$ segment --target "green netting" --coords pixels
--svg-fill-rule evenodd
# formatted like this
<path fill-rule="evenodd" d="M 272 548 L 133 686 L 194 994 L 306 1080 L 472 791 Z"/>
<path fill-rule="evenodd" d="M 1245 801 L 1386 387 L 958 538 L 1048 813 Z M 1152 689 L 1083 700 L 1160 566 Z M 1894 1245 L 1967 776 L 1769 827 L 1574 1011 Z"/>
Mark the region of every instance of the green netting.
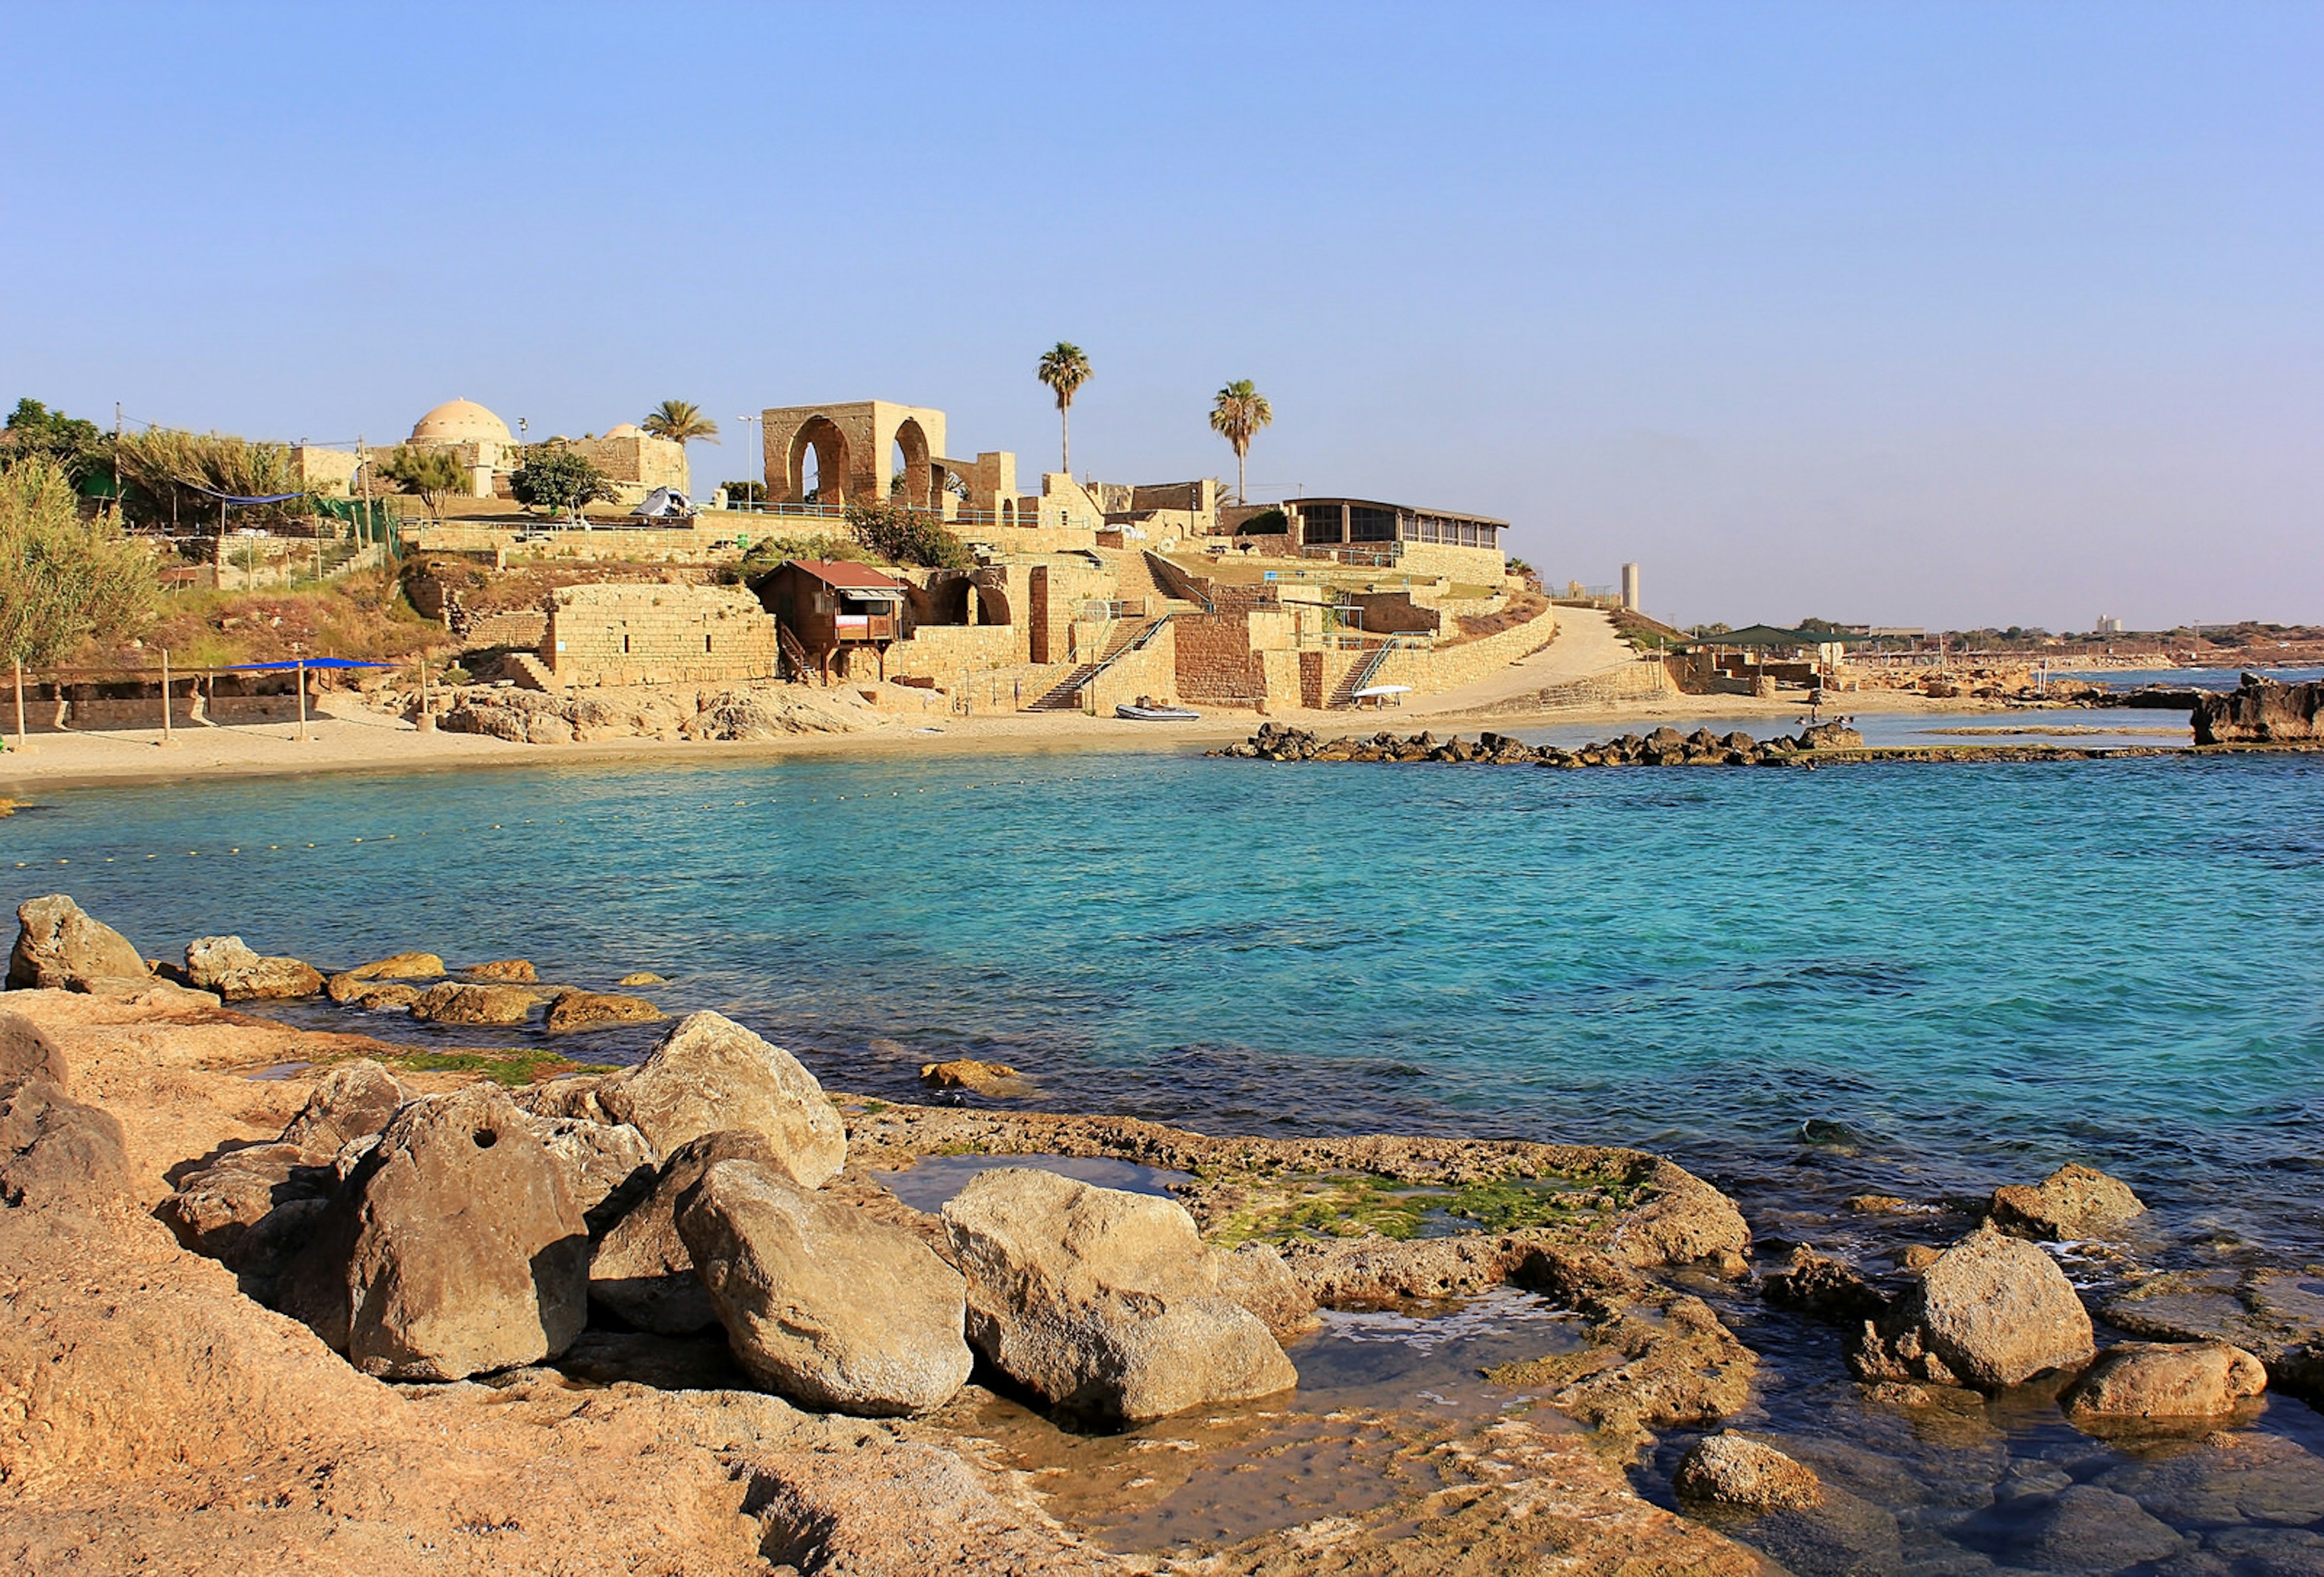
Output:
<path fill-rule="evenodd" d="M 399 517 L 384 501 L 372 500 L 315 498 L 310 501 L 316 513 L 349 526 L 355 540 L 365 543 L 394 543 Z"/>

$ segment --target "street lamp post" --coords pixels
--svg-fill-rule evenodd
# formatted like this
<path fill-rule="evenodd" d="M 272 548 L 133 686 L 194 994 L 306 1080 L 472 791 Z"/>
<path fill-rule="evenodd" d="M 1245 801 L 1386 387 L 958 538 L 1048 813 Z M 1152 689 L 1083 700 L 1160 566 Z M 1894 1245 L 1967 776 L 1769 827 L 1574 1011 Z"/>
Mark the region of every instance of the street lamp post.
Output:
<path fill-rule="evenodd" d="M 760 429 L 754 439 L 754 447 L 760 455 L 761 486 L 765 488 L 766 466 L 763 449 L 763 416 L 754 416 L 746 414 L 735 419 L 745 425 L 746 429 L 754 427 Z"/>

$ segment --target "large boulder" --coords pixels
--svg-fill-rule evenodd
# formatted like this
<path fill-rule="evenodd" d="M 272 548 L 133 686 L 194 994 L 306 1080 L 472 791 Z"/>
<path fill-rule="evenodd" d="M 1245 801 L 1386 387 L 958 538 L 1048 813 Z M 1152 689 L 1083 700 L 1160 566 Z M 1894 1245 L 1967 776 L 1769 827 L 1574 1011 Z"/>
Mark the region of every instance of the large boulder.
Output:
<path fill-rule="evenodd" d="M 541 999 L 539 991 L 519 985 L 471 984 L 447 981 L 420 991 L 407 1010 L 412 1018 L 424 1021 L 471 1026 L 512 1027 L 526 1023 Z"/>
<path fill-rule="evenodd" d="M 744 1161 L 783 1172 L 782 1161 L 768 1138 L 757 1130 L 727 1130 L 700 1136 L 679 1147 L 666 1158 L 650 1190 L 609 1228 L 592 1253 L 589 1294 L 630 1323 L 650 1333 L 676 1336 L 706 1330 L 720 1323 L 717 1308 L 695 1271 L 695 1261 L 677 1227 L 675 1216 L 710 1167 L 726 1160 Z"/>
<path fill-rule="evenodd" d="M 530 960 L 519 958 L 491 961 L 465 966 L 459 972 L 463 977 L 472 982 L 490 983 L 530 983 L 539 981 L 537 970 Z"/>
<path fill-rule="evenodd" d="M 2067 1414 L 2078 1422 L 2208 1420 L 2232 1414 L 2242 1404 L 2261 1395 L 2266 1388 L 2266 1370 L 2258 1357 L 2227 1342 L 2164 1343 L 2123 1342 L 2107 1350 L 2060 1399 Z"/>
<path fill-rule="evenodd" d="M 1045 1171 L 1012 1167 L 982 1172 L 943 1207 L 943 1219 L 967 1284 L 970 1341 L 1001 1370 L 1056 1404 L 1094 1417 L 1130 1420 L 1162 1416 L 1194 1406 L 1275 1394 L 1296 1384 L 1296 1371 L 1260 1318 L 1221 1294 L 1220 1256 L 1203 1246 L 1191 1216 L 1174 1200 L 1095 1187 Z"/>
<path fill-rule="evenodd" d="M 187 1249 L 220 1261 L 242 1277 L 244 1292 L 263 1297 L 290 1260 L 306 1247 L 340 1184 L 329 1149 L 318 1153 L 295 1143 L 272 1142 L 233 1150 L 185 1176 L 155 1212 Z"/>
<path fill-rule="evenodd" d="M 87 915 L 69 896 L 54 894 L 30 899 L 17 908 L 20 930 L 10 957 L 7 989 L 66 989 L 104 978 L 147 978 L 151 973 L 145 959 L 124 936 Z"/>
<path fill-rule="evenodd" d="M 964 1336 L 964 1281 L 921 1240 L 852 1205 L 804 1190 L 772 1168 L 742 1161 L 723 1161 L 709 1168 L 678 1217 L 678 1226 L 742 1368 L 772 1390 L 805 1406 L 869 1416 L 893 1416 L 929 1410 L 947 1401 L 968 1379 L 973 1360 Z"/>
<path fill-rule="evenodd" d="M 1877 1320 L 1866 1322 L 1849 1349 L 1849 1362 L 1861 1378 L 1876 1381 L 1926 1381 L 1991 1391 L 2015 1385 L 2050 1370 L 2079 1369 L 2093 1357 L 2094 1341 L 2090 1318 L 2071 1285 L 2047 1252 L 2023 1240 L 1981 1230 L 1952 1246 L 1927 1267 L 1916 1286 Z"/>
<path fill-rule="evenodd" d="M 345 973 L 355 981 L 404 981 L 440 979 L 447 973 L 443 959 L 436 954 L 425 952 L 405 952 L 357 966 Z"/>
<path fill-rule="evenodd" d="M 579 1119 L 525 1115 L 527 1125 L 563 1171 L 567 1185 L 594 1238 L 613 1223 L 654 1183 L 659 1157 L 652 1146 L 638 1130 L 626 1124 L 607 1124 Z"/>
<path fill-rule="evenodd" d="M 0 1014 L 0 1087 L 32 1078 L 45 1079 L 61 1086 L 68 1083 L 68 1067 L 63 1054 L 37 1025 L 19 1014 Z"/>
<path fill-rule="evenodd" d="M 669 1017 L 656 1003 L 633 995 L 569 990 L 556 994 L 544 1018 L 544 1028 L 554 1033 L 595 1028 L 622 1024 L 653 1022 Z"/>
<path fill-rule="evenodd" d="M 186 1176 L 155 1212 L 186 1248 L 218 1260 L 236 1273 L 245 1292 L 262 1299 L 271 1295 L 281 1270 L 308 1245 L 342 1182 L 337 1158 L 343 1150 L 383 1130 L 409 1096 L 386 1068 L 363 1058 L 334 1068 L 322 1079 L 275 1141 L 232 1150 Z"/>
<path fill-rule="evenodd" d="M 1813 1471 L 1772 1446 L 1728 1432 L 1705 1437 L 1685 1453 L 1674 1477 L 1674 1486 L 1681 1497 L 1755 1510 L 1804 1510 L 1816 1507 L 1821 1499 L 1821 1484 Z"/>
<path fill-rule="evenodd" d="M 2147 1208 L 2126 1184 L 2092 1168 L 2069 1162 L 2035 1186 L 2010 1185 L 1995 1190 L 1989 1210 L 1995 1226 L 2015 1236 L 2064 1241 L 2114 1235 Z"/>
<path fill-rule="evenodd" d="M 1279 1342 L 1286 1342 L 1319 1325 L 1316 1297 L 1292 1270 L 1279 1250 L 1268 1242 L 1247 1242 L 1231 1253 L 1212 1255 L 1219 1269 L 1219 1295 L 1257 1316 Z"/>
<path fill-rule="evenodd" d="M 563 1351 L 581 1331 L 586 1313 L 586 1227 L 559 1167 L 501 1088 L 483 1083 L 405 1105 L 351 1173 L 311 1243 L 284 1274 L 279 1303 L 367 1374 L 397 1380 L 448 1380 L 543 1360 Z"/>
<path fill-rule="evenodd" d="M 109 1112 L 71 1099 L 57 1081 L 37 1074 L 0 1083 L 0 1208 L 91 1210 L 132 1193 L 132 1178 L 122 1126 Z"/>
<path fill-rule="evenodd" d="M 664 1155 L 705 1134 L 726 1129 L 752 1129 L 767 1136 L 784 1171 L 802 1187 L 818 1187 L 844 1167 L 846 1152 L 845 1129 L 817 1081 L 795 1058 L 731 1019 L 706 1010 L 690 1015 L 675 1026 L 637 1068 L 599 1088 L 596 1101 L 613 1120 L 635 1125 Z"/>
<path fill-rule="evenodd" d="M 321 1153 L 327 1158 L 352 1141 L 381 1132 L 410 1095 L 384 1065 L 370 1059 L 355 1059 L 331 1069 L 316 1085 L 304 1104 L 279 1136 L 281 1141 Z"/>
<path fill-rule="evenodd" d="M 322 993 L 325 982 L 320 973 L 302 961 L 291 957 L 259 955 L 237 936 L 199 937 L 186 946 L 187 978 L 197 989 L 216 991 L 227 1001 L 300 999 Z"/>

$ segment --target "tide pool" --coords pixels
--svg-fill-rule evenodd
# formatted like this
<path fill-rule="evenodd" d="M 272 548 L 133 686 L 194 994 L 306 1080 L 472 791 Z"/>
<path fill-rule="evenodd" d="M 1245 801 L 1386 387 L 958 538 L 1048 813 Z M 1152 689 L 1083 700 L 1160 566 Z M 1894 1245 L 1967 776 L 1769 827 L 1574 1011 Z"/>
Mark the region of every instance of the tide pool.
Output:
<path fill-rule="evenodd" d="M 797 1051 L 831 1085 L 910 1098 L 920 1062 L 962 1054 L 1010 1062 L 1040 1080 L 1045 1108 L 1129 1111 L 1218 1132 L 1390 1130 L 1634 1143 L 1665 1151 L 1756 1204 L 1831 1205 L 1849 1193 L 1972 1194 L 2077 1158 L 2132 1178 L 2175 1233 L 2309 1258 L 2324 1251 L 2324 757 L 2258 757 L 1944 766 L 1898 763 L 1816 772 L 1288 765 L 1169 755 L 1057 753 L 539 768 L 59 790 L 0 825 L 10 900 L 63 890 L 158 957 L 216 931 L 335 968 L 413 946 L 460 959 L 529 955 L 546 979 L 603 987 L 634 969 L 671 974 L 670 1006 L 723 1010 Z M 442 1033 L 318 1004 L 296 1014 L 409 1040 Z M 650 1029 L 562 1042 L 581 1056 L 634 1056 Z"/>

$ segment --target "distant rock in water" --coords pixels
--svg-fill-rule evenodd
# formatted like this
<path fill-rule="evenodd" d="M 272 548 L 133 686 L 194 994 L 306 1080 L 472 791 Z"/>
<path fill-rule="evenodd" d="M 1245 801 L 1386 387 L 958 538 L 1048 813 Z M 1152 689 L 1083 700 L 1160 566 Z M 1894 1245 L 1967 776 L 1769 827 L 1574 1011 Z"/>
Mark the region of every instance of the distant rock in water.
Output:
<path fill-rule="evenodd" d="M 1995 1190 L 1989 1213 L 1997 1228 L 2017 1236 L 2061 1241 L 2116 1235 L 2130 1222 L 2144 1213 L 2146 1207 L 2128 1185 L 2096 1169 L 2070 1163 L 2059 1168 L 2037 1186 L 2009 1185 Z"/>
<path fill-rule="evenodd" d="M 2324 710 L 2324 680 L 2286 686 L 2249 672 L 2242 673 L 2237 691 L 2198 694 L 2190 716 L 2197 746 L 2227 743 L 2277 743 L 2324 740 L 2324 730 L 2319 726 L 2319 710 Z"/>

